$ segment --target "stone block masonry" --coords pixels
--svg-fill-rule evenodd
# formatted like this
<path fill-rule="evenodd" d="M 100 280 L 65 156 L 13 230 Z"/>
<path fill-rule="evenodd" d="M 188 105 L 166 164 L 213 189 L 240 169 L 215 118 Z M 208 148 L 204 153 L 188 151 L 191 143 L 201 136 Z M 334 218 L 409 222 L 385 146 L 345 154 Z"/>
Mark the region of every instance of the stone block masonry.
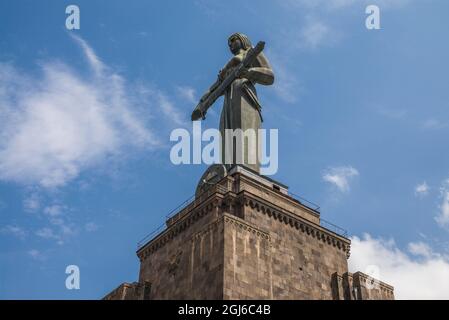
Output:
<path fill-rule="evenodd" d="M 123 284 L 106 296 L 105 299 L 292 299 L 335 299 L 339 300 L 360 299 L 394 299 L 394 288 L 360 272 L 352 274 L 348 272 L 347 259 L 350 253 L 350 240 L 344 236 L 331 231 L 320 225 L 320 214 L 289 195 L 285 186 L 279 185 L 274 181 L 240 168 L 229 174 L 216 184 L 197 197 L 183 209 L 166 221 L 167 228 L 137 250 L 140 261 L 139 281 L 133 284 Z"/>

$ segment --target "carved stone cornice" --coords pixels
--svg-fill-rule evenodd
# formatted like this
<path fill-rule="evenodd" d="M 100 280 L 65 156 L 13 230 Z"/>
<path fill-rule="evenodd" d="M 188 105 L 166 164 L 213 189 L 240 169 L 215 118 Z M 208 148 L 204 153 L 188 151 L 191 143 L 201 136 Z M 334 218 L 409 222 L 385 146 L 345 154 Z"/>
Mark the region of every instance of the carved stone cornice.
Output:
<path fill-rule="evenodd" d="M 304 211 L 310 214 L 315 217 L 319 218 L 320 215 L 319 212 L 309 207 L 303 203 L 289 195 L 288 193 L 283 193 L 277 192 L 270 188 L 254 180 L 254 179 L 243 174 L 238 174 L 235 179 L 235 183 L 240 190 L 235 191 L 239 193 L 244 191 L 249 192 L 241 185 L 249 185 L 257 189 L 262 190 L 266 193 L 270 195 L 270 196 L 287 203 L 295 207 L 300 207 Z"/>
<path fill-rule="evenodd" d="M 229 214 L 224 214 L 223 217 L 225 223 L 228 224 L 252 234 L 262 239 L 267 240 L 271 243 L 271 238 L 270 233 L 261 229 L 256 226 L 250 224 L 245 221 L 244 220 Z"/>
<path fill-rule="evenodd" d="M 235 215 L 235 208 L 243 206 L 248 206 L 263 214 L 297 229 L 315 239 L 339 249 L 346 253 L 347 258 L 349 258 L 350 252 L 350 240 L 339 235 L 323 227 L 294 214 L 288 212 L 272 203 L 260 198 L 246 190 L 243 190 L 236 194 L 230 190 L 225 194 L 217 192 L 213 194 L 203 202 L 196 206 L 185 212 L 176 220 L 165 230 L 138 250 L 137 255 L 141 261 L 170 241 L 180 233 L 185 230 L 199 219 L 215 209 L 218 209 L 225 214 L 228 219 L 230 219 L 228 214 Z"/>
<path fill-rule="evenodd" d="M 141 261 L 154 252 L 169 242 L 179 234 L 185 230 L 198 220 L 212 211 L 217 208 L 221 208 L 222 204 L 222 195 L 218 194 L 215 194 L 207 200 L 183 215 L 184 216 L 176 221 L 154 238 L 137 250 L 137 255 Z"/>
<path fill-rule="evenodd" d="M 214 221 L 205 226 L 202 230 L 199 231 L 192 235 L 191 240 L 191 241 L 195 241 L 206 235 L 217 228 L 219 223 L 222 221 L 222 217 L 219 217 Z"/>
<path fill-rule="evenodd" d="M 246 191 L 242 191 L 238 196 L 239 200 L 243 205 L 254 209 L 258 212 L 281 222 L 306 234 L 310 237 L 337 248 L 346 253 L 347 258 L 349 258 L 350 252 L 350 240 L 335 233 L 323 227 L 296 215 L 289 213 L 273 204 L 270 203 Z"/>
<path fill-rule="evenodd" d="M 382 291 L 386 292 L 390 294 L 394 294 L 394 287 L 386 283 L 372 277 L 362 272 L 358 271 L 350 275 L 354 278 L 358 278 L 359 284 L 359 285 L 363 286 L 367 286 L 372 285 L 376 286 Z"/>

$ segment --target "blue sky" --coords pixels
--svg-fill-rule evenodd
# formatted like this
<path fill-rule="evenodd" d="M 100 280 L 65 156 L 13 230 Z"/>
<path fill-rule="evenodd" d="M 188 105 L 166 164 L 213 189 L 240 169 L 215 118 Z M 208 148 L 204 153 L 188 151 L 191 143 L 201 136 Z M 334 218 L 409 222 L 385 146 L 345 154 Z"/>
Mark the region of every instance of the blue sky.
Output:
<path fill-rule="evenodd" d="M 279 128 L 279 169 L 274 178 L 289 186 L 292 192 L 320 204 L 323 218 L 348 230 L 353 242 L 350 268 L 363 271 L 370 265 L 378 265 L 380 278 L 395 285 L 398 298 L 449 298 L 449 150 L 448 146 L 449 120 L 448 60 L 449 2 L 442 0 L 404 0 L 378 1 L 350 0 L 226 1 L 137 1 L 1 1 L 0 9 L 0 299 L 97 299 L 123 282 L 137 280 L 139 264 L 135 253 L 137 241 L 164 222 L 165 215 L 193 194 L 205 165 L 173 165 L 169 160 L 171 130 L 180 127 L 191 128 L 189 117 L 197 99 L 214 80 L 218 71 L 230 57 L 227 47 L 227 36 L 238 31 L 249 35 L 253 42 L 266 40 L 266 54 L 273 66 L 276 77 L 274 86 L 258 88 L 263 107 L 264 128 Z M 81 12 L 81 30 L 65 29 L 65 7 L 77 3 Z M 368 4 L 377 4 L 381 11 L 381 30 L 367 30 L 365 9 Z M 81 272 L 81 290 L 66 290 L 65 267 L 78 264 Z M 221 99 L 209 114 L 203 127 L 217 127 L 221 106 Z"/>

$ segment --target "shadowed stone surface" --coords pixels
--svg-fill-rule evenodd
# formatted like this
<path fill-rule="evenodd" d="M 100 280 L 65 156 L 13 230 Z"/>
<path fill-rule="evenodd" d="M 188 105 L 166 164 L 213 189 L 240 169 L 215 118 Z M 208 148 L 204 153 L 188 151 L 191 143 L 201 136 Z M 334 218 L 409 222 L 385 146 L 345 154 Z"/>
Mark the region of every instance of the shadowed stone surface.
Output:
<path fill-rule="evenodd" d="M 347 261 L 350 249 L 350 240 L 321 226 L 319 213 L 303 204 L 289 195 L 285 186 L 278 184 L 274 181 L 241 168 L 233 170 L 218 183 L 197 196 L 191 203 L 166 222 L 167 228 L 139 249 L 137 253 L 141 263 L 139 281 L 133 284 L 124 284 L 107 295 L 104 299 L 338 299 L 342 300 L 357 299 L 394 299 L 393 287 L 359 272 L 353 274 L 349 273 Z"/>

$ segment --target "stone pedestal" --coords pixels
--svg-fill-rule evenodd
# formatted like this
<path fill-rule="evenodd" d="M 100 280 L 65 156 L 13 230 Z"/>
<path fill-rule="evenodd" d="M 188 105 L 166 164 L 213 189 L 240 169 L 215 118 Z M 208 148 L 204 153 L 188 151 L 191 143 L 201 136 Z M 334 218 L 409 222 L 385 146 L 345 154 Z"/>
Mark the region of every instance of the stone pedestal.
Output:
<path fill-rule="evenodd" d="M 320 299 L 394 299 L 392 287 L 361 273 L 349 274 L 347 260 L 350 250 L 350 239 L 323 226 L 317 209 L 303 203 L 290 195 L 286 186 L 241 167 L 234 167 L 225 177 L 202 193 L 180 211 L 166 221 L 166 229 L 144 244 L 136 251 L 140 261 L 139 281 L 132 285 L 126 284 L 126 295 L 121 286 L 106 296 L 105 299 Z M 378 285 L 371 286 L 371 279 Z"/>

